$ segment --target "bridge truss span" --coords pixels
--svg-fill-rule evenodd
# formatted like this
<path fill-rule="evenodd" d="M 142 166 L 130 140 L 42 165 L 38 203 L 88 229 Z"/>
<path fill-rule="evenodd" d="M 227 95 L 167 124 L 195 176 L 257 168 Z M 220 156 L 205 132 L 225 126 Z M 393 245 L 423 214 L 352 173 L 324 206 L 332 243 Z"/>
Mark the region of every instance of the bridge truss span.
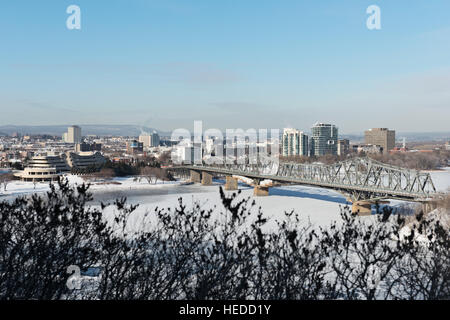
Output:
<path fill-rule="evenodd" d="M 257 180 L 268 179 L 277 182 L 293 183 L 310 185 L 333 189 L 348 195 L 353 201 L 395 198 L 407 200 L 424 201 L 437 193 L 429 173 L 399 167 L 385 164 L 366 157 L 367 158 L 354 158 L 328 165 L 317 163 L 310 164 L 286 162 L 267 162 L 263 164 L 225 164 L 181 166 L 186 169 L 208 172 L 214 174 L 245 176 Z"/>

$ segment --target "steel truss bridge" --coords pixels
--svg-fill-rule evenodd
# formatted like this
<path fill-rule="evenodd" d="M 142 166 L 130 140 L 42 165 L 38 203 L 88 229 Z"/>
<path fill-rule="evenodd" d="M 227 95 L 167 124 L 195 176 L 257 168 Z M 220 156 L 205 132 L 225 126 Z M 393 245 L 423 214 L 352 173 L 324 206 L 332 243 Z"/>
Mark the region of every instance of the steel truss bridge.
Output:
<path fill-rule="evenodd" d="M 264 164 L 234 164 L 184 165 L 171 168 L 207 173 L 212 175 L 231 176 L 240 176 L 250 178 L 258 184 L 265 179 L 280 183 L 301 184 L 332 189 L 344 194 L 353 201 L 376 201 L 384 199 L 395 199 L 425 202 L 438 194 L 429 173 L 407 169 L 382 163 L 369 158 L 353 158 L 345 161 L 335 163 L 330 165 L 268 162 Z"/>

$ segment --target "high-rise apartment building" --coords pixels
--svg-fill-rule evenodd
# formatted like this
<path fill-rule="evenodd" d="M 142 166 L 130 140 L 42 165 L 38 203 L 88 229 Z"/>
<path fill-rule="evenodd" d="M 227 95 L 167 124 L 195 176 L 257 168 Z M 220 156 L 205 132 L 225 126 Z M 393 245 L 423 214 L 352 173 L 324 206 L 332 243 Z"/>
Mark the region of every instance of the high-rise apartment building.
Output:
<path fill-rule="evenodd" d="M 318 156 L 322 156 L 328 154 L 337 155 L 338 128 L 334 125 L 321 123 L 317 123 L 312 127 L 311 146 L 311 155 Z"/>
<path fill-rule="evenodd" d="M 283 129 L 282 146 L 282 152 L 283 156 L 308 156 L 309 142 L 308 135 L 304 134 L 303 132 L 296 129 L 288 128 Z"/>
<path fill-rule="evenodd" d="M 76 144 L 81 143 L 82 136 L 81 135 L 81 128 L 78 126 L 72 126 L 68 128 L 68 130 L 67 134 L 65 134 L 64 133 L 63 138 L 66 143 L 71 143 Z"/>
<path fill-rule="evenodd" d="M 391 150 L 395 147 L 395 130 L 390 130 L 386 128 L 373 128 L 365 131 L 365 144 L 370 145 L 377 145 L 383 148 L 383 153 L 387 154 Z"/>

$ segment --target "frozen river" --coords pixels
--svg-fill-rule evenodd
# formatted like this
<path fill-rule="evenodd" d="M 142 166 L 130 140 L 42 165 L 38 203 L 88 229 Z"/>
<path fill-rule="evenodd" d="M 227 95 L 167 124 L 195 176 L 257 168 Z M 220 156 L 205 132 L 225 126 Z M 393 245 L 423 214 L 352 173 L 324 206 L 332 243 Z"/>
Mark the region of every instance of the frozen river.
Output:
<path fill-rule="evenodd" d="M 150 185 L 144 181 L 138 182 L 130 178 L 115 178 L 115 184 L 95 184 L 90 188 L 94 195 L 93 205 L 97 205 L 101 202 L 110 202 L 117 198 L 126 197 L 129 203 L 140 205 L 135 213 L 136 224 L 140 222 L 138 218 L 147 212 L 152 212 L 157 208 L 175 208 L 178 204 L 178 199 L 181 197 L 188 208 L 198 201 L 203 209 L 209 209 L 217 206 L 218 210 L 222 209 L 218 186 L 223 185 L 223 181 L 214 181 L 214 185 L 210 186 L 194 185 L 179 185 L 179 183 L 169 183 Z M 257 207 L 261 207 L 265 216 L 272 219 L 284 219 L 284 212 L 296 211 L 305 222 L 310 222 L 316 225 L 329 225 L 331 221 L 340 219 L 340 207 L 347 204 L 345 197 L 339 193 L 332 190 L 298 185 L 285 186 L 270 188 L 268 197 L 254 197 Z M 34 192 L 43 192 L 49 189 L 47 183 L 34 184 L 16 181 L 8 185 L 8 190 L 1 198 L 11 199 L 22 194 L 30 194 Z M 433 181 L 438 191 L 447 191 L 450 186 L 450 167 L 442 171 L 431 171 Z M 242 190 L 240 198 L 253 196 L 253 189 L 241 183 L 238 187 Z M 83 179 L 73 176 L 69 176 L 70 183 L 82 183 Z M 397 206 L 403 203 L 393 200 L 392 205 Z"/>

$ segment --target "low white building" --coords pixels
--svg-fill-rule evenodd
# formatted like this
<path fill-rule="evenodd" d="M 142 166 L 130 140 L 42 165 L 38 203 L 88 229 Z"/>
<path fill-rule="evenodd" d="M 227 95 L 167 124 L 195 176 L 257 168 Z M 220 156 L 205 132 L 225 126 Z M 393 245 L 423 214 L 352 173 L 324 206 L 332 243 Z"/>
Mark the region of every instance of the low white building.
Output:
<path fill-rule="evenodd" d="M 57 156 L 37 156 L 32 158 L 25 169 L 21 172 L 14 174 L 18 177 L 23 181 L 29 181 L 33 182 L 44 181 L 52 181 L 57 180 L 60 175 L 65 172 L 68 172 L 70 169 L 66 162 L 61 157 Z"/>

